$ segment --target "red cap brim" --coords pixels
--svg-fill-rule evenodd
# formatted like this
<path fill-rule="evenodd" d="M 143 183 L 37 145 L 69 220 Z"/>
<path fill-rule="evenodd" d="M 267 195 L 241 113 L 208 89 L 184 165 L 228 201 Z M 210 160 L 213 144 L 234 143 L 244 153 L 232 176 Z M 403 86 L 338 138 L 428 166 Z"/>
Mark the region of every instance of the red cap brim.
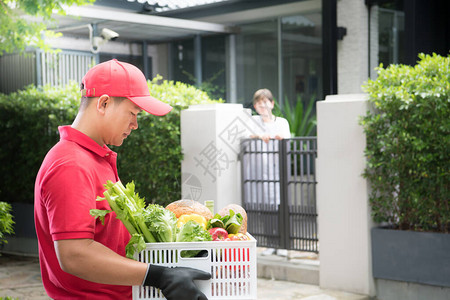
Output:
<path fill-rule="evenodd" d="M 160 116 L 166 115 L 168 113 L 173 109 L 170 105 L 150 96 L 134 96 L 132 97 L 126 97 L 142 109 L 147 112 L 153 115 Z"/>

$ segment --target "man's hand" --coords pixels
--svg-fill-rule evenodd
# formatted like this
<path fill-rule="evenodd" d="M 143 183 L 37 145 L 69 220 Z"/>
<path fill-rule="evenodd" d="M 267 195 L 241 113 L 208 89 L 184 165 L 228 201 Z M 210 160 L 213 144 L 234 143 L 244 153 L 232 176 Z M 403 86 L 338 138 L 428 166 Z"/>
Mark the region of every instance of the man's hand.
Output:
<path fill-rule="evenodd" d="M 148 269 L 147 274 L 144 280 L 144 285 L 151 286 L 161 289 L 162 292 L 167 300 L 207 300 L 206 296 L 198 289 L 193 280 L 207 280 L 211 278 L 211 274 L 198 270 L 190 268 L 180 267 L 171 268 L 151 264 Z"/>

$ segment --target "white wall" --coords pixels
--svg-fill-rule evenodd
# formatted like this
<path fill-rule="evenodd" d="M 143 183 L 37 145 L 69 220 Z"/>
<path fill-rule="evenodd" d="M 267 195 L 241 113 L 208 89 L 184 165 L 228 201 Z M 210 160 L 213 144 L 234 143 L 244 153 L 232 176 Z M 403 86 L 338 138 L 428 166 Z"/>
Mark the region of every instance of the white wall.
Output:
<path fill-rule="evenodd" d="M 368 108 L 366 95 L 362 94 L 327 96 L 325 101 L 318 101 L 317 106 L 318 156 L 316 165 L 317 169 L 317 192 L 318 222 L 320 249 L 320 287 L 334 289 L 375 296 L 374 281 L 372 275 L 371 260 L 370 229 L 373 225 L 371 219 L 368 198 L 368 186 L 366 181 L 361 175 L 365 167 L 366 160 L 364 156 L 364 151 L 366 144 L 362 127 L 358 124 L 359 116 L 364 115 Z"/>
<path fill-rule="evenodd" d="M 250 132 L 246 124 L 250 121 L 250 115 L 248 111 L 243 109 L 242 104 L 235 104 L 223 103 L 221 104 L 193 105 L 181 112 L 181 144 L 184 157 L 182 163 L 182 198 L 195 200 L 202 203 L 206 200 L 215 200 L 215 212 L 228 204 L 235 203 L 241 205 L 240 165 L 238 158 L 240 139 L 248 137 Z"/>

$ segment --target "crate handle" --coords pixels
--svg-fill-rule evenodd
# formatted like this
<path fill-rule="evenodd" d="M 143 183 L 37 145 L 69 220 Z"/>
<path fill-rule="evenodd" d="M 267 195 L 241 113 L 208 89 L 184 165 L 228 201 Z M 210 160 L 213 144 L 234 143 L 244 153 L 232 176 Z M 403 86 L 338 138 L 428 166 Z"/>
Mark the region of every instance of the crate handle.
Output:
<path fill-rule="evenodd" d="M 189 259 L 200 260 L 205 260 L 209 259 L 210 255 L 209 251 L 208 249 L 200 248 L 199 249 L 195 248 L 190 248 L 188 249 L 180 249 L 178 253 L 180 261 L 181 260 Z M 188 255 L 185 251 L 196 251 L 200 252 L 195 256 L 193 257 L 189 257 L 189 253 Z"/>

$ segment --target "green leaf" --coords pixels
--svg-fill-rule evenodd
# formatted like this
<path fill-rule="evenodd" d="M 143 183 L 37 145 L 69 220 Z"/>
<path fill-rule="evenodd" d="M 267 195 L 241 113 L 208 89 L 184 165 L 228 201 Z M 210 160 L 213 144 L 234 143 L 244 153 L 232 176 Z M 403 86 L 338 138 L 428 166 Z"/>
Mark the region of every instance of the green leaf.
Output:
<path fill-rule="evenodd" d="M 111 210 L 107 210 L 91 209 L 90 211 L 90 215 L 94 217 L 95 217 L 95 219 L 99 218 L 101 221 L 102 225 L 104 225 L 105 217 L 107 214 L 111 212 Z"/>
<path fill-rule="evenodd" d="M 61 6 L 83 5 L 95 2 L 93 0 L 17 0 L 15 1 L 0 1 L 0 56 L 6 53 L 19 52 L 23 52 L 27 46 L 38 46 L 46 51 L 50 50 L 42 34 L 49 27 L 54 20 L 53 13 L 64 15 L 65 13 Z M 23 17 L 23 13 L 37 18 L 37 21 L 28 21 Z M 49 35 L 55 35 L 53 32 Z"/>
<path fill-rule="evenodd" d="M 131 258 L 129 259 L 134 259 L 134 255 L 137 251 L 137 254 L 146 248 L 146 244 L 144 239 L 142 235 L 140 234 L 134 233 L 131 237 L 125 249 L 126 253 L 126 257 Z"/>

